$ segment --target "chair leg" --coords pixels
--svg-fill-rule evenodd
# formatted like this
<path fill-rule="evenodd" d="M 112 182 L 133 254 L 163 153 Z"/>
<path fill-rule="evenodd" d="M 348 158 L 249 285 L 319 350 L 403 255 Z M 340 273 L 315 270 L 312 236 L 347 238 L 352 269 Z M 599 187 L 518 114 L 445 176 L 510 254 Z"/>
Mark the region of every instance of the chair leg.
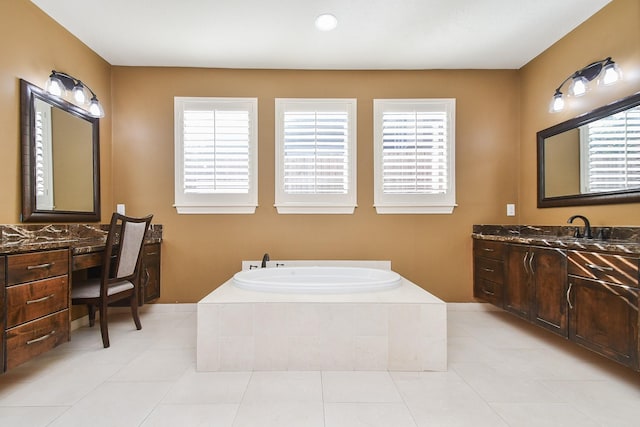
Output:
<path fill-rule="evenodd" d="M 95 316 L 96 308 L 94 305 L 90 304 L 87 304 L 88 310 L 89 326 L 92 327 L 95 325 Z"/>
<path fill-rule="evenodd" d="M 108 348 L 110 346 L 108 332 L 108 328 L 107 324 L 108 320 L 107 311 L 107 304 L 103 303 L 100 308 L 100 323 L 102 339 L 104 348 Z"/>
<path fill-rule="evenodd" d="M 134 294 L 131 298 L 130 302 L 132 315 L 137 330 L 143 329 L 142 328 L 141 323 L 139 318 L 138 309 L 137 296 Z"/>

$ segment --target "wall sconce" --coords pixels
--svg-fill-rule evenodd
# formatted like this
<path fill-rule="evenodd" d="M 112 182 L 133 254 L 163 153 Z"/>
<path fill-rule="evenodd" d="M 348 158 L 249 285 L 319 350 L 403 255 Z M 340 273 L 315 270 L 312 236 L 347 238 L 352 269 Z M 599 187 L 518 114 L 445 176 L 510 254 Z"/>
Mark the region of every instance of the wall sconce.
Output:
<path fill-rule="evenodd" d="M 69 90 L 70 91 L 75 104 L 87 110 L 90 115 L 94 117 L 104 117 L 104 111 L 102 106 L 98 100 L 96 95 L 86 84 L 72 76 L 65 73 L 53 70 L 45 86 L 45 90 L 52 95 L 64 98 Z"/>
<path fill-rule="evenodd" d="M 564 96 L 561 90 L 565 83 L 571 80 L 568 90 L 568 95 L 576 97 L 584 95 L 589 89 L 589 83 L 598 77 L 598 85 L 610 85 L 615 83 L 622 78 L 622 72 L 618 65 L 609 57 L 592 63 L 575 72 L 564 80 L 555 91 L 551 101 L 549 111 L 553 113 L 563 110 L 565 103 Z"/>

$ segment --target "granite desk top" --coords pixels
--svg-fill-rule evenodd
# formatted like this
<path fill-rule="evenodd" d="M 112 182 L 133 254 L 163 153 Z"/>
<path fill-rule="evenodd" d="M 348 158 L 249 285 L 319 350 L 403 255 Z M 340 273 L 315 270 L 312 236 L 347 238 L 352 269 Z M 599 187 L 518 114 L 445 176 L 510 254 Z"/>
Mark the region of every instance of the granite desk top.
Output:
<path fill-rule="evenodd" d="M 597 238 L 591 239 L 572 237 L 576 226 L 543 226 L 521 225 L 474 225 L 472 235 L 473 239 L 499 241 L 510 243 L 517 243 L 571 250 L 584 250 L 615 253 L 617 254 L 640 255 L 640 227 L 592 227 L 593 234 Z"/>
<path fill-rule="evenodd" d="M 34 251 L 60 249 L 69 248 L 74 255 L 99 251 L 104 249 L 109 224 L 65 224 L 27 225 L 19 224 L 17 225 L 0 225 L 0 255 Z M 145 244 L 159 243 L 162 241 L 162 225 L 152 224 L 145 238 Z"/>

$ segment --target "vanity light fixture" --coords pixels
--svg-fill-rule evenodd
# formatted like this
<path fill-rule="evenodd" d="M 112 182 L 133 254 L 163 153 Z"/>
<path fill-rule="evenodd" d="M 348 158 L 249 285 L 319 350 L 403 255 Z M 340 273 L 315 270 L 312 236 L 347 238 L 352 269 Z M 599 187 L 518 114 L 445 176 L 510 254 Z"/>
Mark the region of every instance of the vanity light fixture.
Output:
<path fill-rule="evenodd" d="M 598 77 L 597 85 L 610 85 L 615 83 L 621 79 L 622 75 L 620 67 L 609 57 L 602 60 L 596 61 L 576 71 L 564 80 L 555 91 L 551 101 L 549 111 L 553 113 L 561 111 L 565 105 L 564 93 L 560 89 L 569 81 L 571 81 L 568 90 L 568 95 L 576 97 L 584 95 L 589 89 L 589 83 Z"/>
<path fill-rule="evenodd" d="M 45 90 L 52 95 L 64 98 L 69 90 L 70 91 L 75 104 L 88 111 L 89 114 L 94 117 L 104 117 L 104 109 L 98 100 L 96 95 L 86 84 L 72 76 L 63 72 L 53 70 L 45 86 Z"/>
<path fill-rule="evenodd" d="M 318 30 L 323 31 L 331 31 L 337 27 L 337 18 L 332 14 L 326 13 L 318 16 L 315 21 L 315 25 Z"/>

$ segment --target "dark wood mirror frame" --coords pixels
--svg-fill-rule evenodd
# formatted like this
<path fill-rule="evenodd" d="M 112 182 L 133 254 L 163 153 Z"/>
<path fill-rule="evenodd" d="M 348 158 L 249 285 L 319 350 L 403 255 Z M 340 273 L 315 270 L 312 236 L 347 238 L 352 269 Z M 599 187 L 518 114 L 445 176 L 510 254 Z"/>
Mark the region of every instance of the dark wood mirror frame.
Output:
<path fill-rule="evenodd" d="M 100 170 L 99 147 L 99 119 L 91 116 L 84 110 L 62 99 L 55 97 L 38 87 L 26 81 L 21 79 L 20 83 L 21 95 L 21 132 L 22 196 L 22 209 L 21 222 L 99 222 L 101 213 L 100 202 Z M 91 124 L 92 141 L 93 195 L 93 207 L 92 211 L 46 210 L 38 209 L 36 205 L 36 189 L 35 182 L 36 178 L 35 157 L 35 108 L 34 104 L 36 99 L 43 101 Z"/>
<path fill-rule="evenodd" d="M 605 117 L 631 108 L 640 105 L 640 92 L 577 117 L 558 124 L 543 130 L 537 133 L 537 158 L 538 208 L 573 206 L 588 205 L 629 203 L 640 202 L 640 188 L 606 192 L 549 197 L 545 197 L 545 139 L 559 134 Z"/>

